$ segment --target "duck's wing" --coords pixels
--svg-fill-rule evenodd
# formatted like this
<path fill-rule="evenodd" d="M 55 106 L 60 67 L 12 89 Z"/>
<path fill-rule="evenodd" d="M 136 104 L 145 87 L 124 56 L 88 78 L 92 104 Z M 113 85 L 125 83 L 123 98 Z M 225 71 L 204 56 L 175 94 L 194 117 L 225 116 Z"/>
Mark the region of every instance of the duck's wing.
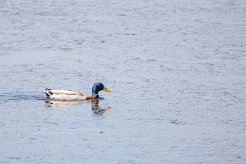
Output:
<path fill-rule="evenodd" d="M 79 92 L 70 90 L 55 90 L 46 88 L 45 91 L 46 95 L 49 96 L 54 95 L 52 94 L 59 95 L 78 95 L 82 96 L 84 95 Z"/>

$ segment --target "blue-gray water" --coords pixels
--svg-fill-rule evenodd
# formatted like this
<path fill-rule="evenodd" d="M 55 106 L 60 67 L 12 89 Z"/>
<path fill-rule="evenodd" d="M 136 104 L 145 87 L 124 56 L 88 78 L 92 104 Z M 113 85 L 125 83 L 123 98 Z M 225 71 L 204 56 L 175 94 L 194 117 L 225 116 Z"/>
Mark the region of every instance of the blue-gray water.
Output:
<path fill-rule="evenodd" d="M 246 159 L 246 0 L 192 0 L 188 1 L 178 0 L 115 0 L 90 1 L 86 0 L 59 0 L 49 1 L 31 0 L 0 0 L 0 163 L 44 163 L 48 164 L 59 163 L 167 163 L 178 164 L 182 163 L 189 164 L 206 163 L 221 164 L 244 164 Z M 43 91 L 46 88 L 79 90 L 83 93 L 90 93 L 93 83 L 98 81 L 102 82 L 114 92 L 110 93 L 101 92 L 103 99 L 99 100 L 99 108 L 92 109 L 94 103 L 88 102 L 69 103 L 63 102 L 45 102 Z"/>

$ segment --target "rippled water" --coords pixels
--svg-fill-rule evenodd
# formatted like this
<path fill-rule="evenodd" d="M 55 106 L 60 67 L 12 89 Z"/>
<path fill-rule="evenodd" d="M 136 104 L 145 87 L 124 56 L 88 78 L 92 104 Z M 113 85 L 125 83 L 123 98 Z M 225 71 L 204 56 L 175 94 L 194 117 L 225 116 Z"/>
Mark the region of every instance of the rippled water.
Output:
<path fill-rule="evenodd" d="M 1 80 L 0 91 L 0 163 L 162 163 L 217 163 L 245 163 L 246 157 L 246 32 L 246 2 L 242 0 L 233 1 L 225 0 L 196 0 L 191 1 L 171 0 L 164 1 L 158 0 L 113 1 L 109 0 L 98 1 L 62 0 L 52 1 L 0 0 L 0 76 Z M 102 99 L 96 101 L 74 102 L 51 102 L 45 101 L 43 92 L 44 88 L 65 89 L 79 90 L 83 93 L 90 93 L 92 85 L 98 80 L 114 91 L 110 93 L 101 92 Z"/>

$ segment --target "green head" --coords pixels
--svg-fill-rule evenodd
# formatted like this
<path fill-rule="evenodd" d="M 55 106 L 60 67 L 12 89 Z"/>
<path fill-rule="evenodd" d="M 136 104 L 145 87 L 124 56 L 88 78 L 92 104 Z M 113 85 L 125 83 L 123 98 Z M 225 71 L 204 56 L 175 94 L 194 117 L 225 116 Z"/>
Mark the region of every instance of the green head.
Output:
<path fill-rule="evenodd" d="M 105 87 L 104 86 L 102 83 L 97 83 L 99 82 L 95 83 L 94 84 L 92 88 L 92 93 L 94 94 L 98 94 L 99 91 L 103 90 L 107 92 L 111 92 L 112 91 Z"/>

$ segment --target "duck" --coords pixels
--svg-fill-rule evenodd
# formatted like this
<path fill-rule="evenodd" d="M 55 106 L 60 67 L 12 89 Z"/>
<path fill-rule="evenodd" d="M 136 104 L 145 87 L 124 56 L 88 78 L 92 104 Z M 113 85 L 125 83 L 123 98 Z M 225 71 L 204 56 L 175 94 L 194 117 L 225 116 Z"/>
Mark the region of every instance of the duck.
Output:
<path fill-rule="evenodd" d="M 79 92 L 71 90 L 64 90 L 50 89 L 46 88 L 44 91 L 44 92 L 46 95 L 48 100 L 52 100 L 69 101 L 73 101 L 86 100 L 99 98 L 99 94 L 98 93 L 103 90 L 104 91 L 108 92 L 112 92 L 111 90 L 105 87 L 102 83 L 98 82 L 96 82 L 92 87 L 92 93 L 90 94 L 83 94 Z"/>

